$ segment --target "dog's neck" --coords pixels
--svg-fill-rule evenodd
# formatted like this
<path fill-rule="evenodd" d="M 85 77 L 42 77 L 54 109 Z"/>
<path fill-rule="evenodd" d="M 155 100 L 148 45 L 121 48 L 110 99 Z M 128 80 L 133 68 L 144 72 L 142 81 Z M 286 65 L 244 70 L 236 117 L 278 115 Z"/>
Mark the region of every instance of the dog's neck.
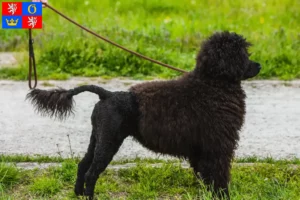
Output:
<path fill-rule="evenodd" d="M 190 79 L 195 80 L 193 81 L 208 82 L 221 82 L 227 85 L 241 85 L 241 80 L 230 80 L 226 78 L 215 77 L 211 77 L 207 75 L 202 73 L 200 69 L 197 66 L 194 70 L 186 74 L 186 76 Z"/>

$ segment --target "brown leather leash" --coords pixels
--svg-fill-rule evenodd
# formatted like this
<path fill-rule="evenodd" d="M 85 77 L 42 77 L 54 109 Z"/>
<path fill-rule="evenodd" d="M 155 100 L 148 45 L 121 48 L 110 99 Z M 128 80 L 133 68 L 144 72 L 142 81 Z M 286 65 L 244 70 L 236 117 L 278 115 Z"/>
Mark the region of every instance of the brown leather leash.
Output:
<path fill-rule="evenodd" d="M 43 6 L 44 5 L 62 17 L 89 33 L 104 41 L 105 41 L 121 49 L 139 57 L 149 61 L 168 68 L 179 72 L 186 73 L 187 73 L 187 71 L 172 66 L 153 59 L 133 51 L 122 46 L 98 34 L 83 26 L 71 19 L 65 15 L 48 4 L 43 2 Z M 31 75 L 32 67 L 34 68 L 35 84 L 33 88 L 35 88 L 37 83 L 37 79 L 35 62 L 33 48 L 33 42 L 32 38 L 31 29 L 29 29 L 29 38 L 30 36 L 29 43 L 29 53 L 30 57 L 29 68 L 29 85 L 30 89 L 32 89 L 31 82 Z"/>
<path fill-rule="evenodd" d="M 32 38 L 32 31 L 33 30 L 29 29 L 29 69 L 28 80 L 29 88 L 31 89 L 36 88 L 37 84 L 37 75 L 36 68 L 35 57 L 34 53 L 33 42 L 34 42 Z M 35 82 L 33 87 L 31 83 L 32 75 L 32 71 L 33 69 L 34 76 L 34 80 Z"/>

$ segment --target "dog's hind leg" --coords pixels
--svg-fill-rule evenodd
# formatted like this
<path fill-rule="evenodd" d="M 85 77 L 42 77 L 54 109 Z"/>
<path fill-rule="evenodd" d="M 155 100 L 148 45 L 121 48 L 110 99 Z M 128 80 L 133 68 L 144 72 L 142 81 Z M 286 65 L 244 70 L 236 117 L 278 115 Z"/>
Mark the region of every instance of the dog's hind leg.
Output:
<path fill-rule="evenodd" d="M 84 189 L 84 180 L 85 174 L 88 170 L 89 169 L 94 157 L 94 152 L 96 144 L 95 131 L 93 128 L 92 133 L 90 139 L 90 141 L 87 152 L 84 157 L 80 162 L 78 165 L 77 177 L 75 187 L 75 193 L 77 196 L 82 195 L 83 195 Z"/>
<path fill-rule="evenodd" d="M 212 186 L 215 194 L 216 195 L 222 199 L 225 198 L 230 199 L 228 188 L 229 181 L 230 177 L 230 160 L 227 158 L 219 158 L 215 157 L 212 155 L 205 159 L 194 159 L 196 158 L 190 159 L 190 161 L 191 165 L 197 177 L 202 179 L 204 183 L 208 186 Z"/>
<path fill-rule="evenodd" d="M 126 137 L 125 135 L 121 133 L 120 127 L 121 121 L 119 118 L 115 116 L 111 119 L 106 119 L 101 126 L 101 130 L 97 130 L 96 136 L 97 136 L 96 148 L 95 146 L 94 157 L 92 163 L 89 169 L 85 175 L 85 187 L 84 195 L 92 199 L 94 195 L 94 191 L 95 185 L 99 176 L 106 168 L 111 161 Z"/>
<path fill-rule="evenodd" d="M 86 186 L 85 190 L 84 195 L 89 197 L 91 199 L 93 198 L 95 185 L 99 176 L 106 168 L 111 161 L 113 157 L 118 150 L 119 146 L 121 146 L 122 142 L 118 140 L 118 144 L 113 143 L 116 141 L 104 141 L 96 145 L 95 154 L 93 161 L 90 168 L 87 172 L 85 176 L 85 180 Z"/>

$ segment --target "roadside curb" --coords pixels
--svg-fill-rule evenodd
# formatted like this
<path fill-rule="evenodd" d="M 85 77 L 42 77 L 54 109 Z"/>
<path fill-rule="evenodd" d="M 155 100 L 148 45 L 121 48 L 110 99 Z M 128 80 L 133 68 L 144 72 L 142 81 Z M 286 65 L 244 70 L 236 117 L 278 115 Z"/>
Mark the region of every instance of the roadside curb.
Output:
<path fill-rule="evenodd" d="M 28 162 L 18 162 L 20 163 L 15 163 L 16 167 L 20 169 L 26 170 L 41 169 L 46 169 L 52 167 L 60 167 L 63 165 L 60 163 L 48 163 Z M 138 166 L 138 163 L 128 163 L 124 164 L 118 164 L 110 165 L 106 168 L 109 169 L 115 170 L 117 171 L 121 169 L 127 169 L 132 168 Z M 236 167 L 249 167 L 257 165 L 275 165 L 271 163 L 233 163 L 233 166 Z M 163 163 L 156 163 L 154 164 L 146 164 L 147 167 L 162 167 Z M 189 163 L 185 162 L 183 162 L 179 164 L 181 164 L 181 167 L 186 169 L 191 167 L 190 166 Z M 296 169 L 300 168 L 300 165 L 294 164 L 286 164 L 293 169 Z M 174 163 L 174 165 L 177 165 L 179 163 Z"/>

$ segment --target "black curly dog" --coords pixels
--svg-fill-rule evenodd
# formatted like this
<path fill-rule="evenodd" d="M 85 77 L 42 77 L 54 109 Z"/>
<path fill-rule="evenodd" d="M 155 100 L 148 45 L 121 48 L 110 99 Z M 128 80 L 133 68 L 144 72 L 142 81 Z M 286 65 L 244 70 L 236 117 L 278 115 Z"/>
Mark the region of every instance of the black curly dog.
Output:
<path fill-rule="evenodd" d="M 248 48 L 250 44 L 240 35 L 226 31 L 213 34 L 210 38 L 203 42 L 201 49 L 197 56 L 195 69 L 176 80 L 149 82 L 136 85 L 130 88 L 129 92 L 111 92 L 97 86 L 91 85 L 80 86 L 70 90 L 58 89 L 48 91 L 36 89 L 31 91 L 27 96 L 39 112 L 55 117 L 65 118 L 72 112 L 73 96 L 86 91 L 99 95 L 100 101 L 95 106 L 91 118 L 93 128 L 87 152 L 79 164 L 75 190 L 76 195 L 84 195 L 92 199 L 94 194 L 94 187 L 99 176 L 106 168 L 111 161 L 126 137 L 132 136 L 145 147 L 155 152 L 188 159 L 195 173 L 208 185 L 212 185 L 217 195 L 229 198 L 228 183 L 229 185 L 231 163 L 239 138 L 239 132 L 244 122 L 246 96 L 241 86 L 241 81 L 256 76 L 261 68 L 260 64 L 249 60 Z"/>

